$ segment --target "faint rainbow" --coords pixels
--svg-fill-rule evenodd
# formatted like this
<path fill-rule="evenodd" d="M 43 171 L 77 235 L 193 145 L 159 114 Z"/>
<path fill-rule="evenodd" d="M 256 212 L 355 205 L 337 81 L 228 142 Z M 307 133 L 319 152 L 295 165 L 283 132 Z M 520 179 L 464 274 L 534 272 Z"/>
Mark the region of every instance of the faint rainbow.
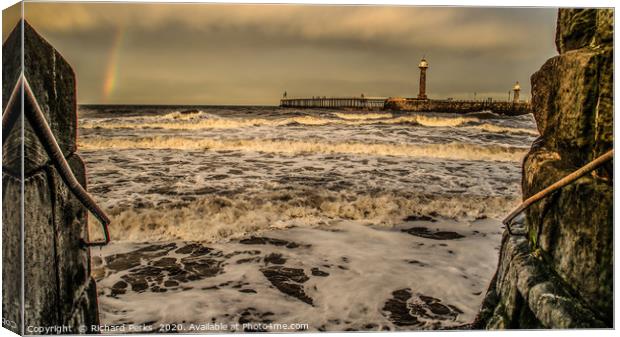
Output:
<path fill-rule="evenodd" d="M 119 57 L 123 42 L 126 32 L 125 25 L 121 24 L 118 28 L 116 32 L 112 46 L 109 52 L 107 65 L 104 80 L 102 95 L 103 101 L 107 102 L 110 96 L 113 92 L 117 85 L 118 77 L 119 61 Z"/>

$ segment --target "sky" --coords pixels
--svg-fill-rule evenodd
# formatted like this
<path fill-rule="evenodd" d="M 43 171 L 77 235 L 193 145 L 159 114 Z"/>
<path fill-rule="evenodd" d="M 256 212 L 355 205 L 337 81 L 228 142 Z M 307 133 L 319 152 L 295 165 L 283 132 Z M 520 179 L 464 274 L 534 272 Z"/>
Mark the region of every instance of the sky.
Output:
<path fill-rule="evenodd" d="M 509 91 L 517 80 L 522 84 L 522 98 L 530 98 L 529 78 L 549 58 L 557 54 L 554 43 L 557 8 L 483 8 L 461 7 L 272 5 L 105 3 L 25 3 L 25 19 L 60 52 L 76 71 L 79 104 L 150 104 L 277 105 L 284 91 L 291 97 L 340 96 L 416 97 L 418 91 L 419 61 L 424 55 L 430 64 L 427 74 L 427 93 L 430 98 L 472 99 L 475 91 L 477 98 L 507 99 Z M 15 23 L 8 9 L 3 14 L 3 41 Z"/>

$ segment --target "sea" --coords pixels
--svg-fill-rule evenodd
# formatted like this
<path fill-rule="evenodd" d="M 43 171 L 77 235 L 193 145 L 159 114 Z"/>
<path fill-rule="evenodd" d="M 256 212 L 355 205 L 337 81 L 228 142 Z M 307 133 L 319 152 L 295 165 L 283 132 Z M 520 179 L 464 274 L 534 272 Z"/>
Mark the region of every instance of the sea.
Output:
<path fill-rule="evenodd" d="M 483 111 L 461 115 L 445 113 L 410 113 L 379 111 L 303 109 L 251 106 L 103 106 L 83 105 L 79 107 L 78 151 L 87 167 L 88 190 L 111 218 L 111 244 L 91 250 L 92 273 L 97 282 L 101 323 L 113 333 L 136 327 L 144 332 L 337 331 L 402 331 L 426 329 L 459 329 L 474 320 L 497 265 L 503 217 L 520 202 L 521 161 L 538 134 L 532 115 L 506 117 Z M 88 223 L 91 239 L 102 237 L 99 225 L 91 215 Z"/>

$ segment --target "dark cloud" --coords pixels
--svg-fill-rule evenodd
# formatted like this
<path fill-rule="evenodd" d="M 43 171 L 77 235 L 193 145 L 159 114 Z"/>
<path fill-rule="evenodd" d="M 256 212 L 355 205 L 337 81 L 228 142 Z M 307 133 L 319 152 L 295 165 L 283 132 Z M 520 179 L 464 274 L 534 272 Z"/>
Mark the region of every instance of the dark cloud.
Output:
<path fill-rule="evenodd" d="M 197 104 L 276 104 L 284 89 L 295 96 L 333 95 L 414 96 L 417 90 L 417 61 L 425 54 L 430 62 L 428 89 L 431 97 L 467 98 L 475 91 L 483 97 L 505 98 L 515 79 L 524 83 L 524 94 L 529 95 L 529 76 L 556 51 L 553 44 L 556 9 L 444 8 L 381 6 L 222 5 L 196 4 L 57 4 L 26 3 L 26 19 L 60 50 L 77 71 L 79 100 L 84 103 L 148 103 Z M 120 30 L 124 31 L 118 54 L 117 82 L 108 98 L 103 95 L 104 83 L 116 35 Z"/>

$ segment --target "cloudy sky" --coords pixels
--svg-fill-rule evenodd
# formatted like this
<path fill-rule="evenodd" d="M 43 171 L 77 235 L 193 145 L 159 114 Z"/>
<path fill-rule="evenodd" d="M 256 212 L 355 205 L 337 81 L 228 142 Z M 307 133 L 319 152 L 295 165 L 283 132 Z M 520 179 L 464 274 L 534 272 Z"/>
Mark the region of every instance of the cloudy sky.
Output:
<path fill-rule="evenodd" d="M 285 89 L 292 96 L 388 96 L 412 97 L 418 93 L 418 73 L 417 64 L 423 55 L 429 60 L 427 91 L 431 98 L 472 98 L 475 91 L 478 98 L 489 97 L 505 100 L 516 79 L 522 83 L 524 96 L 529 99 L 529 76 L 539 68 L 545 60 L 556 54 L 554 40 L 556 9 L 540 8 L 536 9 L 378 6 L 241 5 L 195 4 L 83 3 L 25 3 L 25 15 L 30 24 L 58 49 L 75 69 L 78 79 L 78 98 L 80 103 L 187 104 L 276 104 Z M 2 38 L 6 38 L 12 20 L 5 10 Z"/>

